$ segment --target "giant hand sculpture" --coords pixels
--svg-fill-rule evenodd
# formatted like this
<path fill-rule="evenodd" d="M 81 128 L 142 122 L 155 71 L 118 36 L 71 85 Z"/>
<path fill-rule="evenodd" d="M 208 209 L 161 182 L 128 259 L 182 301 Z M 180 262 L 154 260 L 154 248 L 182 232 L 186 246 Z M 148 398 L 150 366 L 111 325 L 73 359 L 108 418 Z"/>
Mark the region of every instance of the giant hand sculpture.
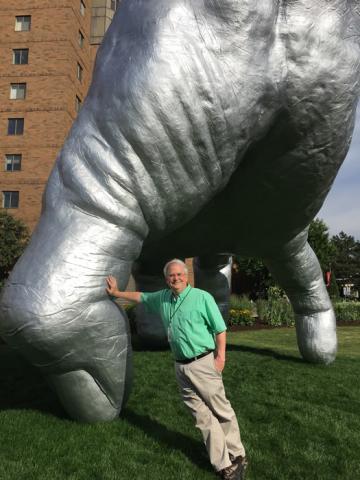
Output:
<path fill-rule="evenodd" d="M 0 335 L 40 369 L 55 389 L 69 414 L 86 422 L 116 418 L 127 393 L 131 365 L 127 324 L 122 310 L 105 295 L 105 278 L 110 273 L 119 279 L 119 288 L 125 288 L 135 259 L 139 278 L 156 278 L 160 267 L 168 257 L 201 255 L 196 265 L 216 274 L 217 253 L 230 252 L 262 257 L 287 293 L 295 310 L 298 345 L 305 360 L 330 363 L 336 354 L 335 320 L 317 259 L 307 243 L 307 227 L 320 208 L 349 147 L 359 89 L 360 33 L 360 14 L 357 0 L 145 0 L 123 0 L 98 53 L 92 85 L 83 107 L 63 147 L 47 185 L 42 216 L 26 252 L 19 261 L 2 293 Z"/>

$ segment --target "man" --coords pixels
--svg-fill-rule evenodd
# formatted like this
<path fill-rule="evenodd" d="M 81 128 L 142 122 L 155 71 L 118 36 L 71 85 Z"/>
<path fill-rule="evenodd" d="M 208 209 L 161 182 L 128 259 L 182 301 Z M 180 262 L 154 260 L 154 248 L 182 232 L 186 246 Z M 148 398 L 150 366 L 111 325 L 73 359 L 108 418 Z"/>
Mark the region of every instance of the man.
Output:
<path fill-rule="evenodd" d="M 212 465 L 223 480 L 243 479 L 246 466 L 245 451 L 241 442 L 238 424 L 234 411 L 226 397 L 221 375 L 225 365 L 226 335 L 226 326 L 213 297 L 207 292 L 191 287 L 187 282 L 187 267 L 181 260 L 173 259 L 164 266 L 164 273 L 168 289 L 150 293 L 140 292 L 119 292 L 115 277 L 107 277 L 107 293 L 112 296 L 143 304 L 149 312 L 160 314 L 167 333 L 170 346 L 175 358 L 175 366 L 176 376 L 183 400 L 195 418 L 197 426 L 201 431 Z"/>

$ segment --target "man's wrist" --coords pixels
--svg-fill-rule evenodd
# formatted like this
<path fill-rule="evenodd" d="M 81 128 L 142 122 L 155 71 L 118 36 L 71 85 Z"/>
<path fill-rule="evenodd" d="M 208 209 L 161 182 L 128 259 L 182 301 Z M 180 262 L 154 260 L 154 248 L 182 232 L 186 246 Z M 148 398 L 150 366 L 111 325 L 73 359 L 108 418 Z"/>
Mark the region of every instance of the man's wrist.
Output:
<path fill-rule="evenodd" d="M 119 294 L 118 296 L 119 291 L 117 290 L 116 290 L 110 293 L 110 295 L 111 299 L 115 299 L 119 298 Z"/>

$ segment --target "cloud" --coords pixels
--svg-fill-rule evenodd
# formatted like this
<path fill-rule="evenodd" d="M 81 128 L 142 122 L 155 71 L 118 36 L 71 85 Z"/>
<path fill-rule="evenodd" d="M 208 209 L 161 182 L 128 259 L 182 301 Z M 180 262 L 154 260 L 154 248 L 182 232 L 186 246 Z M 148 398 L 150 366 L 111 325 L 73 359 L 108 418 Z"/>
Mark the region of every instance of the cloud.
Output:
<path fill-rule="evenodd" d="M 342 230 L 349 235 L 353 235 L 356 239 L 360 240 L 360 108 L 358 108 L 354 133 L 351 145 L 347 156 L 341 168 L 329 194 L 317 217 L 323 219 L 329 227 L 331 235 L 337 234 Z"/>

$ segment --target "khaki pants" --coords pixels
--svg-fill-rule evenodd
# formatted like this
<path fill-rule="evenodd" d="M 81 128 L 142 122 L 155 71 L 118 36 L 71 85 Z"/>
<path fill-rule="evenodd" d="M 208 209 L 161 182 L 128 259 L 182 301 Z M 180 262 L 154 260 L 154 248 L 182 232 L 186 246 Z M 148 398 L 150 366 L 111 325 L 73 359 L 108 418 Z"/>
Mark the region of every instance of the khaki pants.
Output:
<path fill-rule="evenodd" d="M 214 356 L 212 353 L 188 364 L 175 363 L 176 377 L 179 385 L 182 398 L 196 420 L 196 427 L 200 429 L 212 464 L 217 472 L 231 465 L 230 454 L 234 457 L 245 456 L 245 451 L 241 441 L 237 419 L 229 401 L 226 397 L 221 374 L 215 369 Z"/>

